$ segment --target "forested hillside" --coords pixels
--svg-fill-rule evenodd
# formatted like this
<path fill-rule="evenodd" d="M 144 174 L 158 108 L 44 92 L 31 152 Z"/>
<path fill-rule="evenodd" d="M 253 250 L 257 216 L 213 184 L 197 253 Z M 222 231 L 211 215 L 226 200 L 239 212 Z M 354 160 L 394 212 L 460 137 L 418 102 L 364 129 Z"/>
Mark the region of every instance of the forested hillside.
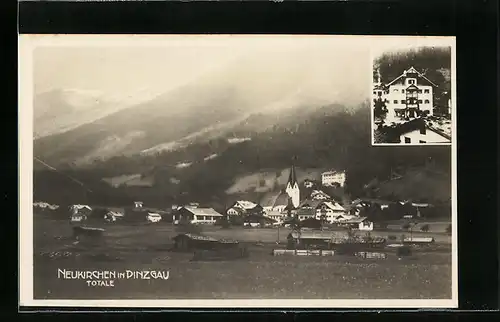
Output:
<path fill-rule="evenodd" d="M 451 149 L 445 146 L 407 147 L 373 147 L 370 142 L 370 110 L 366 103 L 362 108 L 352 110 L 329 106 L 312 110 L 298 109 L 287 117 L 280 115 L 272 116 L 258 115 L 244 121 L 261 123 L 263 130 L 257 132 L 249 130 L 254 125 L 246 127 L 244 123 L 237 125 L 230 134 L 203 142 L 192 144 L 178 151 L 148 155 L 120 156 L 101 162 L 96 162 L 90 167 L 83 169 L 68 169 L 64 171 L 83 182 L 92 192 L 84 192 L 84 189 L 60 174 L 45 170 L 35 172 L 35 199 L 61 202 L 70 200 L 93 203 L 125 204 L 137 199 L 160 206 L 196 200 L 200 202 L 223 202 L 226 190 L 239 175 L 255 173 L 267 169 L 283 170 L 291 166 L 292 160 L 298 168 L 333 168 L 347 171 L 346 191 L 354 197 L 365 194 L 364 185 L 376 178 L 381 181 L 387 180 L 393 170 L 420 169 L 431 163 L 439 175 L 429 175 L 444 184 L 437 187 L 445 187 L 450 174 Z M 154 178 L 152 187 L 123 186 L 114 188 L 101 179 L 124 175 L 137 174 Z M 417 197 L 432 200 L 436 192 L 425 185 L 435 184 L 434 179 L 420 183 Z M 385 189 L 384 194 L 397 196 L 400 190 L 406 197 L 409 192 L 395 185 Z M 229 137 L 249 137 L 247 141 L 235 144 L 230 143 Z M 403 187 L 412 186 L 412 180 L 408 178 Z M 184 167 L 177 166 L 181 162 L 189 165 Z"/>

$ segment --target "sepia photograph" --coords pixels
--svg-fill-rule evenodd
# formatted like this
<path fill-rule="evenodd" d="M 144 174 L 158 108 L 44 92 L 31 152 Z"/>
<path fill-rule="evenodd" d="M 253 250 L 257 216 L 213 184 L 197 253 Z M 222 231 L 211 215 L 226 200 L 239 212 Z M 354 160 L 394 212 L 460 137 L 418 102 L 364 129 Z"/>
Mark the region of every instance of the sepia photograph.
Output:
<path fill-rule="evenodd" d="M 349 307 L 452 308 L 458 305 L 456 202 L 456 149 L 452 134 L 454 77 L 455 37 L 378 36 L 194 35 L 24 35 L 19 38 L 20 253 L 19 264 L 20 304 L 34 306 L 201 307 L 302 307 L 335 308 Z"/>
<path fill-rule="evenodd" d="M 426 144 L 450 144 L 452 135 L 451 60 L 451 47 L 414 47 L 402 49 L 385 51 L 375 58 L 373 68 L 373 114 L 374 144 L 411 144 L 415 145 Z"/>

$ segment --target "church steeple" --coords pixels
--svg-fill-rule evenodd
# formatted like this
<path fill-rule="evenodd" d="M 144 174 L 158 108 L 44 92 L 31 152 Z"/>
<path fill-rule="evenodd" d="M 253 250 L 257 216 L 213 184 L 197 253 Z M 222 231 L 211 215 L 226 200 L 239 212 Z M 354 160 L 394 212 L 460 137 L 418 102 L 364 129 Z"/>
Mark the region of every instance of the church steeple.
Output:
<path fill-rule="evenodd" d="M 295 167 L 292 163 L 292 166 L 289 174 L 288 185 L 289 183 L 292 187 L 296 184 L 298 184 L 298 183 L 296 175 Z"/>
<path fill-rule="evenodd" d="M 286 192 L 289 196 L 291 199 L 293 205 L 296 209 L 299 205 L 300 201 L 300 190 L 298 182 L 295 167 L 293 163 L 292 166 L 290 170 L 289 178 L 286 187 Z"/>

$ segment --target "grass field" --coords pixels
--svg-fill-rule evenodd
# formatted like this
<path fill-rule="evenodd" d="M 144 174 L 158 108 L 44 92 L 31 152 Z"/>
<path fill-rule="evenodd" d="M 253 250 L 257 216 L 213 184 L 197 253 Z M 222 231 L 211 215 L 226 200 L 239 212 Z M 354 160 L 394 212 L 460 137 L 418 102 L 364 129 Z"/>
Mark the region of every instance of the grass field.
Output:
<path fill-rule="evenodd" d="M 228 261 L 199 262 L 191 261 L 193 253 L 177 253 L 169 251 L 174 236 L 178 234 L 173 226 L 166 224 L 147 225 L 99 224 L 106 230 L 102 244 L 92 247 L 74 244 L 70 223 L 65 220 L 54 220 L 44 216 L 35 216 L 34 227 L 34 295 L 36 299 L 133 299 L 270 298 L 283 299 L 287 298 L 332 299 L 451 299 L 451 238 L 443 233 L 413 233 L 415 234 L 435 237 L 436 245 L 415 250 L 412 257 L 399 260 L 393 250 L 387 249 L 388 258 L 384 260 L 371 260 L 342 256 L 325 257 L 271 256 L 272 248 L 284 248 L 275 244 L 278 234 L 277 229 L 254 229 L 205 227 L 203 233 L 217 238 L 233 238 L 247 244 L 250 252 L 250 258 Z M 116 280 L 113 287 L 89 287 L 84 280 L 72 280 L 58 279 L 57 269 L 78 270 L 160 270 L 169 272 L 169 280 Z M 68 258 L 50 258 L 46 253 L 55 251 L 68 253 Z M 284 245 L 288 231 L 280 228 L 280 239 Z M 372 236 L 387 236 L 388 232 L 372 232 Z"/>

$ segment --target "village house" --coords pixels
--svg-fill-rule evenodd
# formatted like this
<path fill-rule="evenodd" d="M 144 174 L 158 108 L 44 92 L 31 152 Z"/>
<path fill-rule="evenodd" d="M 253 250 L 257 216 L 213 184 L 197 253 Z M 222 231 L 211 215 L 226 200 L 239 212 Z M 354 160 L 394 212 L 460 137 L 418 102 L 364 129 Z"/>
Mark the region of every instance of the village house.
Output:
<path fill-rule="evenodd" d="M 368 221 L 366 217 L 351 217 L 353 218 L 344 219 L 339 221 L 339 225 L 350 228 L 354 230 L 367 231 L 372 231 L 373 229 L 373 223 L 374 222 Z"/>
<path fill-rule="evenodd" d="M 345 171 L 335 171 L 331 170 L 333 171 L 328 171 L 324 172 L 321 174 L 322 184 L 324 186 L 331 186 L 338 185 L 342 188 L 345 184 L 346 179 L 346 175 Z"/>
<path fill-rule="evenodd" d="M 341 206 L 341 205 L 334 201 L 324 201 L 319 204 L 316 208 L 316 219 L 324 218 L 327 222 L 334 223 L 344 219 L 350 217 L 345 211 L 345 208 Z"/>
<path fill-rule="evenodd" d="M 295 215 L 298 220 L 302 221 L 313 218 L 314 220 L 315 216 L 315 210 L 314 208 L 305 206 L 306 207 L 301 207 L 298 209 L 297 210 Z"/>
<path fill-rule="evenodd" d="M 313 200 L 321 200 L 323 201 L 332 200 L 332 197 L 323 191 L 321 190 L 313 190 L 310 195 L 308 199 Z"/>
<path fill-rule="evenodd" d="M 230 206 L 226 212 L 227 216 L 241 216 L 253 214 L 258 214 L 262 213 L 263 209 L 260 205 L 250 201 L 239 200 L 234 203 Z"/>
<path fill-rule="evenodd" d="M 438 86 L 413 67 L 410 67 L 399 76 L 390 82 L 381 89 L 374 89 L 375 96 L 381 94 L 380 98 L 386 101 L 387 114 L 387 118 L 392 119 L 397 117 L 404 118 L 414 118 L 423 115 L 432 116 L 434 105 L 433 99 L 434 91 Z M 378 88 L 382 85 L 377 84 Z"/>
<path fill-rule="evenodd" d="M 425 124 L 416 124 L 415 126 L 407 128 L 401 131 L 400 138 L 400 143 L 409 144 L 414 144 L 437 143 L 451 143 L 451 137 L 447 134 L 440 130 L 429 126 Z"/>
<path fill-rule="evenodd" d="M 302 202 L 297 211 L 297 218 L 300 220 L 305 220 L 311 218 L 319 220 L 323 219 L 327 222 L 332 223 L 338 222 L 345 219 L 351 218 L 351 216 L 347 215 L 344 208 L 341 205 L 334 201 L 314 200 L 306 200 Z"/>
<path fill-rule="evenodd" d="M 115 222 L 115 221 L 123 219 L 124 217 L 125 212 L 124 209 L 120 208 L 116 208 L 108 207 L 108 208 L 104 210 L 104 220 L 108 221 L 109 222 Z"/>
<path fill-rule="evenodd" d="M 287 214 L 285 212 L 271 211 L 267 213 L 266 214 L 265 216 L 271 219 L 276 221 L 276 224 L 280 224 L 284 223 L 285 219 L 287 218 Z"/>
<path fill-rule="evenodd" d="M 314 186 L 314 182 L 312 180 L 306 179 L 303 184 L 305 188 L 313 188 Z"/>
<path fill-rule="evenodd" d="M 266 214 L 272 212 L 284 212 L 288 204 L 289 195 L 282 191 L 277 193 L 273 192 L 267 193 L 262 197 L 259 203 L 263 208 L 263 209 Z"/>
<path fill-rule="evenodd" d="M 219 213 L 212 208 L 202 208 L 198 207 L 184 206 L 178 210 L 176 215 L 174 217 L 174 223 L 179 224 L 177 223 L 185 221 L 194 224 L 202 223 L 203 224 L 215 224 L 216 220 L 221 218 L 224 216 Z"/>
<path fill-rule="evenodd" d="M 76 204 L 71 206 L 70 207 L 70 218 L 72 222 L 78 222 L 86 220 L 90 215 L 92 213 L 92 209 L 91 207 L 87 205 Z"/>

